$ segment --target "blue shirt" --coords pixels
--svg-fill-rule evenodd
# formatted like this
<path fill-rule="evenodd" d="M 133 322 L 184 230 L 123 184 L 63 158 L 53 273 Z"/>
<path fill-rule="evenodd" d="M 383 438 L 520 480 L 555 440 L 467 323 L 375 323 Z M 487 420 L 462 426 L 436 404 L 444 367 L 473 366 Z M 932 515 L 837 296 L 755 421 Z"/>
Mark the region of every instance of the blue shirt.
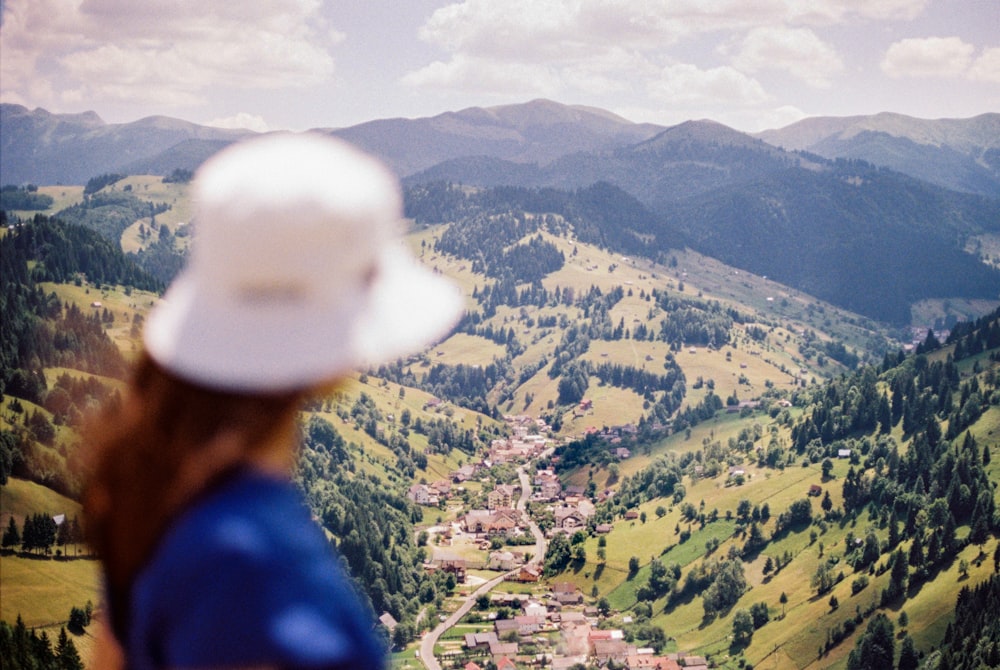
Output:
<path fill-rule="evenodd" d="M 285 669 L 382 669 L 386 655 L 374 631 L 371 610 L 363 605 L 330 546 L 292 484 L 251 471 L 236 474 L 184 512 L 170 528 L 148 565 L 138 575 L 132 590 L 125 645 L 130 670 L 150 670 L 160 668 L 208 668 L 271 665 Z"/>

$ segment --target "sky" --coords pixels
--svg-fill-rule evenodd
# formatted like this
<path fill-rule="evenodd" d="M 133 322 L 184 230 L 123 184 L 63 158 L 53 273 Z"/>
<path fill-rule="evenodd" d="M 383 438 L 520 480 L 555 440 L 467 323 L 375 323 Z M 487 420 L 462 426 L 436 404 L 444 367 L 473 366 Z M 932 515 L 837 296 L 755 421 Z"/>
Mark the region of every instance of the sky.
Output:
<path fill-rule="evenodd" d="M 862 115 L 888 111 L 924 118 L 963 118 L 1000 110 L 1000 0 L 252 0 L 0 0 L 0 101 L 61 113 L 94 111 L 107 123 L 123 123 L 158 114 L 203 124 L 264 130 L 346 127 L 374 119 L 424 117 L 467 108 L 522 103 L 538 98 L 605 109 L 633 121 L 671 125 L 691 119 L 711 119 L 748 132 L 781 127 L 805 117 Z"/>

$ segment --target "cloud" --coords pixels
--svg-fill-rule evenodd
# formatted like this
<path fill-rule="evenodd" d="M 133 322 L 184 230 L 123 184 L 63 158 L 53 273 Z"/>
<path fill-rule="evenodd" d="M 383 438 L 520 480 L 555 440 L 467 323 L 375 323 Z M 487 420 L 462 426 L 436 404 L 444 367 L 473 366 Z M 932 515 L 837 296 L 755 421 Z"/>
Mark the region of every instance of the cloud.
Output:
<path fill-rule="evenodd" d="M 975 47 L 956 37 L 905 38 L 890 45 L 881 63 L 881 70 L 893 78 L 912 77 L 954 77 L 963 76 L 971 63 Z"/>
<path fill-rule="evenodd" d="M 6 0 L 1 31 L 5 54 L 1 65 L 4 91 L 24 92 L 31 82 L 43 81 L 50 89 L 62 91 L 64 100 L 106 99 L 174 105 L 198 104 L 213 88 L 272 89 L 315 85 L 332 77 L 334 65 L 329 49 L 343 37 L 322 19 L 319 0 L 261 0 L 250 3 L 235 3 L 224 0 L 150 0 L 140 3 L 128 0 Z"/>
<path fill-rule="evenodd" d="M 756 28 L 744 38 L 739 52 L 734 59 L 734 65 L 743 70 L 754 72 L 766 69 L 784 70 L 814 87 L 827 88 L 831 85 L 831 77 L 843 71 L 843 63 L 834 49 L 824 42 L 811 29 L 794 29 L 776 26 Z"/>
<path fill-rule="evenodd" d="M 550 68 L 542 64 L 520 63 L 501 63 L 494 60 L 459 54 L 447 62 L 436 61 L 423 68 L 406 74 L 401 81 L 406 85 L 419 88 L 442 89 L 460 89 L 464 91 L 502 95 L 555 95 L 560 88 L 558 75 Z"/>
<path fill-rule="evenodd" d="M 993 83 L 1000 83 L 1000 48 L 995 47 L 985 49 L 972 65 L 968 73 L 969 78 L 975 81 L 979 81 Z"/>
<path fill-rule="evenodd" d="M 422 40 L 445 51 L 444 57 L 410 71 L 401 80 L 410 87 L 497 95 L 562 96 L 629 94 L 639 96 L 649 92 L 676 100 L 699 100 L 710 92 L 736 104 L 758 105 L 768 97 L 753 73 L 782 70 L 814 87 L 828 88 L 845 67 L 839 54 L 811 28 L 864 20 L 912 19 L 923 11 L 930 0 L 814 0 L 806 4 L 798 0 L 623 0 L 459 0 L 435 9 L 418 31 Z M 728 41 L 732 58 L 728 64 L 719 63 L 717 45 Z M 688 88 L 677 87 L 674 80 L 683 80 Z"/>
<path fill-rule="evenodd" d="M 733 68 L 726 66 L 703 70 L 688 64 L 677 64 L 664 67 L 659 77 L 648 84 L 648 92 L 654 98 L 672 106 L 693 107 L 710 105 L 729 104 L 744 106 L 761 104 L 767 101 L 768 97 L 760 83 Z"/>
<path fill-rule="evenodd" d="M 204 125 L 218 128 L 231 129 L 246 129 L 261 133 L 268 132 L 270 129 L 264 119 L 258 115 L 254 115 L 244 112 L 240 112 L 232 116 L 213 119 L 204 123 Z"/>

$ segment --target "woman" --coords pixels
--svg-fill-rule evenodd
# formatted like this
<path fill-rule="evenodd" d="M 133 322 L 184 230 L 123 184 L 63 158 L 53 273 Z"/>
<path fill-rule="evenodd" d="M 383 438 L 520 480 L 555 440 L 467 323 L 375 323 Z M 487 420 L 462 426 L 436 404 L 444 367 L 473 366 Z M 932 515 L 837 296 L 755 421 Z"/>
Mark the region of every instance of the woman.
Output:
<path fill-rule="evenodd" d="M 296 455 L 296 413 L 305 398 L 329 391 L 350 369 L 417 351 L 448 331 L 462 307 L 457 289 L 416 263 L 397 240 L 402 201 L 396 181 L 379 163 L 338 140 L 317 135 L 272 135 L 233 145 L 209 160 L 198 172 L 192 187 L 197 232 L 189 264 L 146 320 L 144 348 L 121 404 L 108 408 L 87 436 L 92 470 L 83 500 L 90 539 L 102 558 L 111 626 L 128 668 L 381 668 L 384 656 L 372 620 L 291 481 Z"/>

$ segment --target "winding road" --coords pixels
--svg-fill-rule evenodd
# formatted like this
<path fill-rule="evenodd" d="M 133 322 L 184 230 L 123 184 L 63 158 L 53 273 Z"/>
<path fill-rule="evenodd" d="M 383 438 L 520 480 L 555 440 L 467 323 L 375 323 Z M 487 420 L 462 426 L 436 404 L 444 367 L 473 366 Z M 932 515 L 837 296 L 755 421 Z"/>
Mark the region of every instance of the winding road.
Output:
<path fill-rule="evenodd" d="M 506 577 L 519 571 L 519 569 L 502 574 L 488 581 L 481 585 L 465 599 L 458 609 L 431 631 L 425 635 L 421 642 L 419 654 L 420 659 L 427 670 L 442 670 L 440 665 L 433 653 L 434 648 L 441 635 L 460 621 L 471 609 L 478 597 L 488 592 L 505 580 Z M 536 540 L 532 557 L 527 565 L 539 565 L 544 557 L 547 545 L 544 535 L 534 521 L 529 520 L 529 527 Z M 521 494 L 516 506 L 518 510 L 524 512 L 531 492 L 531 482 L 522 465 L 517 471 L 521 486 Z"/>

